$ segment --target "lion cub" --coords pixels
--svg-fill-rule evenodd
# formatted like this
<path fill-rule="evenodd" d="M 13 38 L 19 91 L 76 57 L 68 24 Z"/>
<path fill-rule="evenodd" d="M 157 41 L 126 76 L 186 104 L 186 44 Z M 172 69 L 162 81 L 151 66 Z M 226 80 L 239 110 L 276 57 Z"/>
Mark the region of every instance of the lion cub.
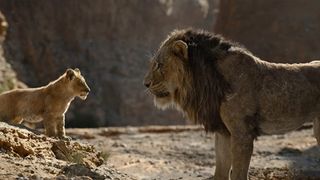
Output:
<path fill-rule="evenodd" d="M 78 68 L 75 69 L 67 69 L 66 72 L 57 79 L 49 83 L 48 85 L 36 88 L 18 89 L 5 92 L 0 95 L 0 120 L 16 125 L 20 124 L 24 121 L 31 122 L 39 122 L 43 120 L 45 132 L 46 136 L 52 136 L 64 139 L 71 139 L 65 135 L 65 114 L 68 109 L 71 102 L 76 96 L 82 98 L 80 99 L 85 100 L 90 90 Z"/>

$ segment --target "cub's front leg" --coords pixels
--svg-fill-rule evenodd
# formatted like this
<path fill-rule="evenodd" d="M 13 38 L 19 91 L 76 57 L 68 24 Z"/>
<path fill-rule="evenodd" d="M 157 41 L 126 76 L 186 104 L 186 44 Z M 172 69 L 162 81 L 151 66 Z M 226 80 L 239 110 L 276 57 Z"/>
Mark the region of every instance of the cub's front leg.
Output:
<path fill-rule="evenodd" d="M 18 116 L 14 117 L 14 118 L 10 120 L 10 124 L 17 125 L 21 124 L 23 122 L 23 118 L 19 116 Z"/>
<path fill-rule="evenodd" d="M 71 138 L 67 136 L 66 137 L 65 130 L 65 116 L 63 115 L 61 116 L 60 116 L 56 118 L 57 128 L 57 135 L 60 139 L 67 140 L 71 140 Z"/>
<path fill-rule="evenodd" d="M 44 123 L 45 135 L 46 135 L 50 137 L 55 137 L 57 133 L 56 132 L 56 125 L 57 127 L 55 119 L 51 116 L 50 115 L 46 115 L 45 117 L 44 115 L 43 125 Z"/>
<path fill-rule="evenodd" d="M 71 138 L 66 136 L 65 133 L 65 119 L 64 115 L 59 116 L 53 115 L 46 115 L 44 118 L 44 122 L 45 134 L 48 136 L 53 137 L 57 137 L 64 140 L 70 140 Z"/>

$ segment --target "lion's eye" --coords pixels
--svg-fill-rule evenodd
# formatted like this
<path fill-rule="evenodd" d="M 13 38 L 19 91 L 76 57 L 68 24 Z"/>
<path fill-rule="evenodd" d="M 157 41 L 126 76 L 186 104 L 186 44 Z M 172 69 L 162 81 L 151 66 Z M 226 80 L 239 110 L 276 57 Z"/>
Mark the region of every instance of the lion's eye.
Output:
<path fill-rule="evenodd" d="M 161 63 L 156 62 L 156 68 L 155 66 L 156 70 L 157 70 L 161 69 L 163 66 L 163 64 Z"/>

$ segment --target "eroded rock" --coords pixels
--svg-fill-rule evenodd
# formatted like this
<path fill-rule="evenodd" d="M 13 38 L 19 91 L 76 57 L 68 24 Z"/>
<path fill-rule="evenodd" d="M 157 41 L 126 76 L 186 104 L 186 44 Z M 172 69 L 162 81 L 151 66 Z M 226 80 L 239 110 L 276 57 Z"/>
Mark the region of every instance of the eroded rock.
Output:
<path fill-rule="evenodd" d="M 11 179 L 18 178 L 41 179 L 45 178 L 54 179 L 68 179 L 72 178 L 77 179 L 109 179 L 113 179 L 121 177 L 125 177 L 125 179 L 131 179 L 130 177 L 109 167 L 105 162 L 108 157 L 106 155 L 107 152 L 103 152 L 96 150 L 94 146 L 74 141 L 64 141 L 48 137 L 42 134 L 36 134 L 26 129 L 12 126 L 0 121 L 0 161 L 2 162 L 0 165 L 0 179 Z"/>
<path fill-rule="evenodd" d="M 75 142 L 69 142 L 51 138 L 44 135 L 37 135 L 31 132 L 17 127 L 13 127 L 8 125 L 4 123 L 0 123 L 0 147 L 4 149 L 8 152 L 21 157 L 32 156 L 40 157 L 50 159 L 55 158 L 66 161 L 74 163 L 86 165 L 90 168 L 96 167 L 102 165 L 104 161 L 103 157 L 101 156 L 101 152 L 96 151 L 94 147 L 90 145 L 86 145 Z"/>

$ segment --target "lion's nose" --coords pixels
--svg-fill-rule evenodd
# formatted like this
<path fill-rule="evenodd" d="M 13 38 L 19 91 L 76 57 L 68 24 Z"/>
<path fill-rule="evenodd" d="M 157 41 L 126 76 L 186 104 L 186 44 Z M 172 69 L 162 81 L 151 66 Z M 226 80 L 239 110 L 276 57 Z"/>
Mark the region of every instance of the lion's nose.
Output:
<path fill-rule="evenodd" d="M 143 83 L 148 89 L 150 87 L 151 83 L 151 81 L 147 81 L 145 79 Z"/>

